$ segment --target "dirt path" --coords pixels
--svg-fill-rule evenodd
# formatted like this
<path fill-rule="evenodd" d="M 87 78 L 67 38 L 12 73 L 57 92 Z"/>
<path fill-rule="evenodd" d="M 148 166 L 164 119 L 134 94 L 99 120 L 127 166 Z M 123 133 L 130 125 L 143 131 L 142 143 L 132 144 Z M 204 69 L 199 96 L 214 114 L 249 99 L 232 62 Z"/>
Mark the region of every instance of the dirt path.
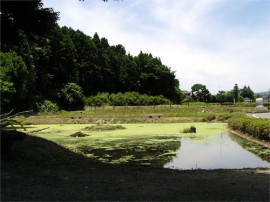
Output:
<path fill-rule="evenodd" d="M 213 170 L 215 171 L 201 170 L 182 171 L 163 169 L 157 169 L 146 167 L 114 166 L 105 165 L 92 161 L 59 146 L 52 142 L 35 137 L 27 136 L 25 141 L 15 144 L 13 148 L 13 155 L 8 156 L 2 154 L 1 175 L 1 201 L 89 201 L 93 200 L 126 201 L 134 200 L 139 201 L 225 201 L 269 201 L 269 174 L 267 170 L 258 171 L 250 170 Z"/>

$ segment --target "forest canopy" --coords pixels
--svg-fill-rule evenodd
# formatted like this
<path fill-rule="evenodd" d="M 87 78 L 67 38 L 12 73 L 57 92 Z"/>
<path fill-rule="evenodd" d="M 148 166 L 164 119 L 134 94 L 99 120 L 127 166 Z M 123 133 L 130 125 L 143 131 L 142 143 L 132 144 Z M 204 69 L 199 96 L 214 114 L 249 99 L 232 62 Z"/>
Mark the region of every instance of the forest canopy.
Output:
<path fill-rule="evenodd" d="M 96 33 L 92 36 L 88 36 L 81 31 L 66 27 L 60 27 L 57 23 L 60 14 L 51 8 L 44 8 L 41 0 L 35 1 L 1 1 L 1 23 L 2 27 L 1 32 L 2 37 L 1 44 L 1 67 L 0 71 L 1 93 L 1 107 L 3 112 L 15 109 L 16 111 L 28 109 L 37 109 L 37 106 L 47 100 L 57 103 L 61 108 L 72 109 L 77 109 L 64 102 L 69 86 L 69 92 L 75 89 L 82 94 L 78 96 L 82 99 L 102 93 L 118 93 L 135 92 L 152 96 L 162 96 L 174 103 L 179 103 L 181 98 L 181 93 L 179 89 L 179 81 L 176 79 L 175 72 L 161 62 L 160 58 L 152 56 L 151 54 L 141 52 L 136 56 L 129 55 L 123 45 L 110 45 L 106 38 L 102 38 Z M 78 99 L 75 103 L 82 107 L 83 105 Z"/>

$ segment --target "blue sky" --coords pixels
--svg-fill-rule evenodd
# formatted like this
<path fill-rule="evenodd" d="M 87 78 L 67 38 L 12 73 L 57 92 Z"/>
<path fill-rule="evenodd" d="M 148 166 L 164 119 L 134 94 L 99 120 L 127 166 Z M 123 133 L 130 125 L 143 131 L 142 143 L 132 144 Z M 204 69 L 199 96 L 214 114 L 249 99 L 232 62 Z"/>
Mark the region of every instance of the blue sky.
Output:
<path fill-rule="evenodd" d="M 84 2 L 77 0 L 43 0 L 44 7 L 51 7 L 56 11 L 60 12 L 59 26 L 66 26 L 78 29 L 91 37 L 96 32 L 102 37 L 106 37 L 111 45 L 122 44 L 130 54 L 136 55 L 141 51 L 160 57 L 163 63 L 174 71 L 180 82 L 180 90 L 189 90 L 193 84 L 200 83 L 206 85 L 210 92 L 214 94 L 221 90 L 231 90 L 236 82 L 241 89 L 245 85 L 249 85 L 254 92 L 270 90 L 270 0 L 124 0 L 104 2 L 100 0 L 84 0 Z"/>

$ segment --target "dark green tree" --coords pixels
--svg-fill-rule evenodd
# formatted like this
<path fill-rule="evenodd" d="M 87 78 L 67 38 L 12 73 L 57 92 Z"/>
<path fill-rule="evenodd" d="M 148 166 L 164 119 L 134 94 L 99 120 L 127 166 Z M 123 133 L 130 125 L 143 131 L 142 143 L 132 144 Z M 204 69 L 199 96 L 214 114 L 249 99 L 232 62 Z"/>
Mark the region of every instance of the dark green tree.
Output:
<path fill-rule="evenodd" d="M 13 108 L 16 112 L 25 108 L 27 104 L 25 95 L 27 91 L 27 85 L 28 71 L 26 66 L 21 57 L 16 54 L 15 52 L 11 52 L 5 53 L 0 52 L 0 58 L 1 62 L 0 75 L 1 97 L 1 108 L 2 112 L 6 112 L 11 110 Z"/>
<path fill-rule="evenodd" d="M 252 100 L 254 99 L 254 92 L 250 89 L 249 85 L 248 87 L 246 86 L 244 86 L 243 89 L 240 90 L 240 95 L 244 98 L 248 98 Z"/>
<path fill-rule="evenodd" d="M 60 105 L 63 109 L 70 110 L 79 110 L 83 109 L 84 105 L 84 95 L 82 90 L 80 86 L 75 83 L 69 83 L 65 85 L 63 89 L 62 88 L 59 94 L 60 101 Z"/>
<path fill-rule="evenodd" d="M 210 102 L 210 99 L 211 95 L 209 91 L 206 87 L 205 85 L 201 84 L 195 84 L 191 87 L 192 93 L 192 97 L 195 101 L 206 102 Z"/>
<path fill-rule="evenodd" d="M 43 3 L 39 0 L 33 1 L 1 1 L 1 30 L 6 30 L 3 32 L 1 32 L 1 47 L 3 52 L 13 49 L 13 47 L 17 45 L 20 40 L 19 37 L 19 32 L 22 31 L 26 34 L 27 37 L 39 36 L 43 36 L 47 34 L 51 29 L 53 29 L 57 22 L 58 18 L 58 13 L 53 11 L 53 9 L 49 8 L 43 8 Z"/>
<path fill-rule="evenodd" d="M 239 84 L 235 84 L 235 85 L 233 89 L 234 98 L 237 103 L 238 100 L 239 90 L 238 85 Z"/>

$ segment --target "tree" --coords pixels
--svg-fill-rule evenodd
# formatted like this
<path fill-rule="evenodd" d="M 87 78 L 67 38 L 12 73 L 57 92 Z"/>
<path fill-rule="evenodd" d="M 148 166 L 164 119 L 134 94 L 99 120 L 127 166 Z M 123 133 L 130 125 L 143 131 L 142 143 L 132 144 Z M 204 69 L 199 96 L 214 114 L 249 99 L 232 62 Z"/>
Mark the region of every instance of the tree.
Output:
<path fill-rule="evenodd" d="M 180 96 L 179 83 L 177 79 L 175 79 L 175 72 L 171 71 L 167 66 L 163 65 L 160 59 L 155 57 L 155 58 L 150 54 L 148 54 L 140 52 L 138 56 L 134 58 L 137 65 L 139 73 L 140 73 L 139 78 L 139 84 L 140 90 L 139 92 L 143 94 L 154 95 L 162 95 L 176 103 L 180 103 Z"/>
<path fill-rule="evenodd" d="M 49 8 L 44 8 L 41 0 L 33 1 L 5 1 L 1 2 L 1 24 L 2 28 L 1 43 L 3 61 L 4 67 L 1 66 L 1 86 L 2 98 L 1 102 L 5 108 L 14 104 L 22 110 L 33 109 L 45 100 L 49 100 L 54 103 L 58 101 L 60 107 L 71 110 L 76 108 L 72 99 L 68 95 L 73 93 L 67 91 L 65 84 L 70 83 L 74 83 L 68 87 L 76 89 L 73 84 L 80 86 L 80 90 L 73 90 L 76 92 L 81 90 L 88 97 L 99 93 L 105 92 L 118 94 L 120 92 L 123 94 L 130 91 L 159 97 L 161 95 L 175 103 L 179 103 L 181 99 L 181 93 L 179 89 L 179 81 L 176 79 L 175 72 L 161 62 L 160 58 L 154 57 L 150 54 L 142 53 L 135 57 L 127 53 L 123 45 L 110 46 L 106 38 L 100 38 L 96 32 L 92 38 L 80 31 L 65 27 L 60 27 L 57 23 L 58 17 L 58 13 Z M 23 70 L 18 77 L 16 71 Z"/>
<path fill-rule="evenodd" d="M 240 90 L 240 95 L 244 98 L 248 98 L 252 100 L 254 99 L 254 93 L 250 88 L 249 86 L 247 87 L 248 86 L 244 86 L 244 88 Z"/>
<path fill-rule="evenodd" d="M 211 95 L 209 91 L 206 87 L 205 85 L 199 84 L 195 84 L 191 87 L 192 93 L 192 98 L 196 101 L 205 102 L 209 102 L 210 100 Z"/>
<path fill-rule="evenodd" d="M 28 89 L 27 88 L 27 83 L 28 71 L 26 66 L 21 57 L 16 54 L 15 52 L 11 52 L 5 53 L 0 52 L 0 57 L 1 63 L 0 74 L 1 96 L 1 102 L 2 112 L 6 112 L 13 108 L 17 111 L 23 109 L 26 104 L 25 99 L 26 99 L 25 94 L 27 94 Z"/>
<path fill-rule="evenodd" d="M 236 102 L 238 101 L 239 89 L 237 84 L 236 83 L 233 89 L 234 98 Z"/>
<path fill-rule="evenodd" d="M 233 102 L 235 97 L 234 92 L 232 91 L 227 91 L 225 95 L 226 102 Z"/>
<path fill-rule="evenodd" d="M 84 105 L 84 97 L 83 92 L 80 86 L 75 83 L 69 83 L 64 86 L 64 88 L 60 91 L 59 95 L 60 101 L 60 105 L 61 105 L 63 109 L 70 110 L 79 110 L 83 109 Z"/>
<path fill-rule="evenodd" d="M 217 102 L 221 103 L 226 102 L 225 93 L 225 91 L 219 91 L 216 96 L 216 98 Z"/>
<path fill-rule="evenodd" d="M 19 31 L 22 30 L 28 37 L 32 37 L 37 35 L 42 36 L 46 35 L 51 29 L 53 29 L 57 22 L 59 13 L 55 12 L 50 8 L 43 8 L 43 3 L 39 0 L 33 1 L 1 1 L 1 29 L 6 31 L 1 32 L 1 47 L 3 51 L 9 51 L 18 43 L 19 39 Z"/>
<path fill-rule="evenodd" d="M 222 103 L 227 102 L 231 102 L 229 103 L 233 102 L 234 98 L 234 94 L 233 90 L 231 91 L 225 91 L 227 92 L 223 91 L 219 91 L 216 96 L 216 98 L 217 102 Z"/>

